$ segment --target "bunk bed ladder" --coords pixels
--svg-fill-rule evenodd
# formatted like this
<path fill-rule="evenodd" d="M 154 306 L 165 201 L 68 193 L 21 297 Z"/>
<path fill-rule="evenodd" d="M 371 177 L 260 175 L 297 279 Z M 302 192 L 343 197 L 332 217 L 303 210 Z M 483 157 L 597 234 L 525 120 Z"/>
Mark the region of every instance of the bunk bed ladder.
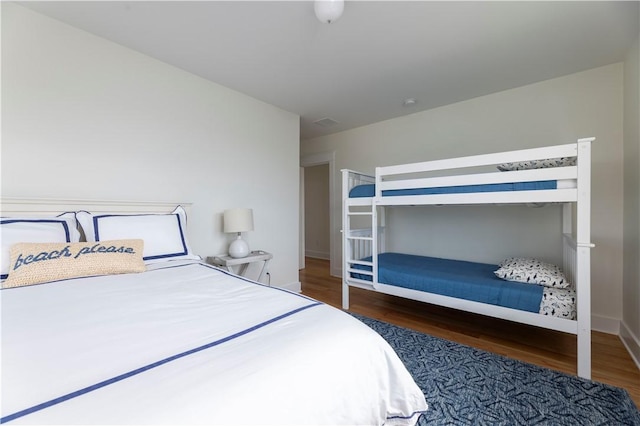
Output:
<path fill-rule="evenodd" d="M 354 206 L 345 205 L 343 217 L 343 309 L 348 309 L 349 303 L 348 299 L 349 285 L 355 285 L 361 287 L 372 288 L 378 281 L 378 258 L 375 254 L 384 249 L 384 237 L 383 226 L 379 226 L 379 219 L 384 224 L 384 208 L 379 213 L 375 205 L 369 204 L 364 206 L 355 206 L 359 210 L 353 210 Z M 354 227 L 352 221 L 361 218 L 360 225 L 367 221 L 367 227 Z M 369 260 L 362 260 L 369 257 Z"/>
<path fill-rule="evenodd" d="M 368 206 L 359 206 L 360 210 L 352 210 L 353 206 L 345 205 L 343 209 L 343 309 L 348 309 L 349 303 L 349 283 L 354 282 L 365 282 L 369 281 L 354 277 L 353 274 L 358 274 L 361 276 L 366 276 L 373 277 L 373 273 L 365 269 L 373 269 L 373 262 L 361 260 L 370 255 L 373 242 L 373 232 L 369 229 L 353 229 L 352 224 L 352 219 L 360 218 L 364 218 L 372 216 L 372 208 Z M 363 267 L 363 269 L 358 268 L 357 266 Z"/>
<path fill-rule="evenodd" d="M 373 255 L 373 249 L 378 233 L 374 230 L 376 221 L 373 203 L 364 200 L 349 199 L 350 190 L 358 185 L 375 183 L 375 177 L 347 169 L 342 169 L 342 192 L 343 196 L 342 235 L 343 262 L 342 267 L 342 306 L 346 311 L 349 307 L 349 286 L 356 286 L 372 289 L 377 273 L 377 261 L 375 257 L 370 261 L 362 259 Z"/>

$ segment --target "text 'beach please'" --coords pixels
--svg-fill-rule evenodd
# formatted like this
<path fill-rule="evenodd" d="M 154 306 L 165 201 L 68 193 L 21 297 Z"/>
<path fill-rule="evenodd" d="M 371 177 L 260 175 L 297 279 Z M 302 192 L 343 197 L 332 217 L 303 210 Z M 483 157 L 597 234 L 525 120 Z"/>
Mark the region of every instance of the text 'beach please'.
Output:
<path fill-rule="evenodd" d="M 134 248 L 123 245 L 119 246 L 115 245 L 104 245 L 100 243 L 96 243 L 95 245 L 82 247 L 76 251 L 72 250 L 70 244 L 59 250 L 43 251 L 35 255 L 30 254 L 23 257 L 22 254 L 18 254 L 13 269 L 14 271 L 24 265 L 28 265 L 34 263 L 63 258 L 71 258 L 76 259 L 83 255 L 94 254 L 120 253 L 125 254 L 137 254 Z"/>

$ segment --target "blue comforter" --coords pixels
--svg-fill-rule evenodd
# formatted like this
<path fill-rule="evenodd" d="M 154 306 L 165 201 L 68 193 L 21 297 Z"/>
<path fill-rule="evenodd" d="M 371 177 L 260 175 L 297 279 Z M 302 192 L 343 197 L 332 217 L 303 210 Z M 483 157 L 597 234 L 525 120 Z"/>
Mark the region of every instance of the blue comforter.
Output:
<path fill-rule="evenodd" d="M 498 269 L 496 265 L 395 253 L 381 253 L 378 258 L 378 281 L 382 283 L 447 296 L 537 313 L 539 312 L 543 289 L 541 286 L 502 280 L 494 276 L 494 271 Z M 353 278 L 372 280 L 368 275 L 360 274 L 353 274 Z M 358 265 L 353 268 L 371 271 L 371 267 Z M 371 261 L 371 257 L 362 260 Z"/>
<path fill-rule="evenodd" d="M 469 185 L 423 188 L 410 189 L 388 190 L 383 191 L 382 196 L 421 195 L 448 194 L 459 193 L 494 192 L 516 191 L 557 189 L 557 180 L 548 180 L 546 181 L 518 182 L 512 183 L 489 184 Z M 372 197 L 375 196 L 375 184 L 364 184 L 353 187 L 349 193 L 350 198 Z"/>

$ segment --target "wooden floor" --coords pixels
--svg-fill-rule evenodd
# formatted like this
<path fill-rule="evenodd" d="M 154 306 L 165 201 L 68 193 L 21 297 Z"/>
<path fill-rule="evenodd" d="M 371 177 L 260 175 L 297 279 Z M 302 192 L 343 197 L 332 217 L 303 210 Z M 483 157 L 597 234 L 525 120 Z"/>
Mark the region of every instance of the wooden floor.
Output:
<path fill-rule="evenodd" d="M 350 288 L 350 311 L 397 325 L 530 363 L 575 375 L 576 371 L 576 336 L 568 334 L 486 317 L 356 288 Z M 640 371 L 632 360 L 618 336 L 597 332 L 592 332 L 592 380 L 626 389 L 640 408 Z M 306 268 L 300 271 L 301 293 L 341 309 L 341 278 L 329 276 L 329 261 L 306 257 Z"/>

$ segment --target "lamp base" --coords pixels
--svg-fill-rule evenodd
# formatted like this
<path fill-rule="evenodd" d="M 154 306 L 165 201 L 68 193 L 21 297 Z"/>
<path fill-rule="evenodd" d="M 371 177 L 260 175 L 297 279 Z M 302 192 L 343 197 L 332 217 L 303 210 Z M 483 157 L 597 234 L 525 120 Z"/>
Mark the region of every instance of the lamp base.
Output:
<path fill-rule="evenodd" d="M 246 257 L 249 253 L 249 247 L 246 241 L 242 239 L 239 233 L 237 239 L 232 242 L 229 247 L 228 251 L 230 256 L 234 258 L 242 258 Z"/>

